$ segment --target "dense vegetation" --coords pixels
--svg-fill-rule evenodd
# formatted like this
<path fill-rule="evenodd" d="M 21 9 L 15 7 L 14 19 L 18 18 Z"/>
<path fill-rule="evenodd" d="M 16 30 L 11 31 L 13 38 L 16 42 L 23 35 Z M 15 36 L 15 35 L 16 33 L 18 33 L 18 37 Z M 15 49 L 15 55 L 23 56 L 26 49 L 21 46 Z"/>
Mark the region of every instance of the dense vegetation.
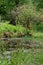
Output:
<path fill-rule="evenodd" d="M 0 0 L 0 65 L 43 65 L 43 0 Z"/>
<path fill-rule="evenodd" d="M 16 26 L 20 25 L 21 27 L 24 27 L 26 30 L 33 30 L 35 28 L 35 30 L 37 30 L 37 31 L 43 31 L 43 25 L 42 24 L 43 24 L 43 1 L 42 0 L 37 0 L 36 1 L 34 0 L 32 1 L 32 0 L 13 0 L 11 1 L 11 0 L 8 0 L 6 1 L 6 0 L 2 0 L 0 1 L 0 22 L 5 22 L 8 21 L 9 24 L 7 24 L 9 26 L 9 24 L 11 24 L 14 25 L 16 27 Z M 21 32 L 20 30 L 19 34 L 26 34 Z M 28 33 L 29 34 L 29 31 L 27 31 L 26 35 Z M 0 24 L 0 26 L 4 24 Z M 36 27 L 34 27 L 34 24 Z M 10 31 L 7 31 L 7 32 L 10 32 Z M 13 31 L 15 33 L 15 31 Z M 7 30 L 7 27 L 6 30 Z M 12 27 L 13 27 L 13 26 Z M 8 28 L 9 28 L 9 27 Z M 11 30 L 12 31 L 12 30 Z"/>

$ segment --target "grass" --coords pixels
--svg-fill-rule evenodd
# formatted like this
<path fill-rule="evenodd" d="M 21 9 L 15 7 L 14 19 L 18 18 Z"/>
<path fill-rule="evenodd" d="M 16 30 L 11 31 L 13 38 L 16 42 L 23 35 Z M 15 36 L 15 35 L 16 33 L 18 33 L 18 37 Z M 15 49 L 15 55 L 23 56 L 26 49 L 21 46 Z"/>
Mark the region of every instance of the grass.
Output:
<path fill-rule="evenodd" d="M 8 59 L 5 53 L 3 56 L 5 57 L 1 58 L 0 56 L 0 65 L 43 65 L 43 53 L 41 48 L 40 52 L 38 49 L 38 53 L 36 50 L 32 49 L 31 49 L 27 52 L 25 53 L 23 49 L 22 49 L 18 51 L 17 49 L 17 52 L 13 52 L 13 50 L 10 54 L 10 57 Z"/>
<path fill-rule="evenodd" d="M 33 39 L 40 42 L 43 42 L 43 32 L 33 32 Z"/>
<path fill-rule="evenodd" d="M 38 41 L 43 43 L 43 32 L 33 31 L 31 32 L 32 34 L 31 38 L 30 36 L 28 36 L 24 37 L 24 38 L 34 41 Z"/>

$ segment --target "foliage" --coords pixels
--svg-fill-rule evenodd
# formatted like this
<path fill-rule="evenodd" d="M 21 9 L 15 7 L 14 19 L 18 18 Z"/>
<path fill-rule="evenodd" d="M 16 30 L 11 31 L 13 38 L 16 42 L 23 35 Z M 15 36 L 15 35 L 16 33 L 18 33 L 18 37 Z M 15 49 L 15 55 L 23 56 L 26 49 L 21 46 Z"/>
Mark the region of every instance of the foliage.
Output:
<path fill-rule="evenodd" d="M 39 11 L 41 7 L 43 10 L 43 0 L 33 0 L 33 4 L 38 7 L 37 8 Z"/>
<path fill-rule="evenodd" d="M 18 16 L 16 16 L 16 20 L 18 23 L 19 24 L 23 25 L 28 28 L 30 27 L 30 23 L 37 21 L 35 22 L 37 22 L 40 15 L 39 12 L 36 11 L 35 7 L 31 5 L 32 6 L 27 5 L 24 5 L 20 6 L 17 8 Z M 15 13 L 16 13 L 16 12 L 15 11 Z"/>
<path fill-rule="evenodd" d="M 1 65 L 27 65 L 28 63 L 30 65 L 40 64 L 40 65 L 43 64 L 43 52 L 38 50 L 38 53 L 36 52 L 36 54 L 34 55 L 33 51 L 34 52 L 34 49 L 30 50 L 28 52 L 25 53 L 23 49 L 20 50 L 18 49 L 17 52 L 14 52 L 13 51 L 11 52 L 9 57 L 7 57 L 6 52 L 3 54 L 3 56 L 0 54 L 0 63 Z M 1 58 L 1 56 L 4 58 Z M 36 51 L 36 50 L 35 50 Z M 4 57 L 3 57 L 4 56 Z"/>
<path fill-rule="evenodd" d="M 27 28 L 25 28 L 20 25 L 18 25 L 14 26 L 7 23 L 0 23 L 0 37 L 7 37 L 5 36 L 10 37 L 20 37 L 18 36 L 22 37 L 20 36 L 25 36 L 26 33 L 27 35 L 26 29 Z M 3 27 L 2 28 L 2 26 L 3 26 Z M 29 33 L 29 32 L 28 31 L 28 33 Z"/>
<path fill-rule="evenodd" d="M 43 65 L 43 43 L 42 45 L 43 39 L 43 0 L 0 0 L 0 20 L 1 18 L 0 22 L 1 22 L 3 23 L 0 23 L 0 65 Z M 14 48 L 16 47 L 16 44 L 17 44 L 16 53 L 15 51 L 10 51 L 11 52 L 8 56 L 8 54 L 6 55 L 6 50 L 9 50 L 10 47 L 10 50 L 11 50 L 11 47 Z M 25 49 L 27 46 L 28 48 L 28 46 L 27 42 L 28 44 L 27 39 L 27 37 L 30 42 L 31 40 L 31 44 L 29 41 L 30 48 L 29 49 L 25 51 L 24 47 L 23 49 L 22 47 L 25 45 Z M 18 42 L 13 39 L 14 38 L 18 38 L 19 37 L 21 39 L 22 38 L 26 39 L 26 42 L 23 40 L 24 41 L 21 40 L 22 41 L 19 40 Z M 16 22 L 16 25 L 13 25 L 9 23 L 12 19 L 16 19 L 11 22 Z M 24 44 L 23 45 L 23 46 L 21 46 L 21 43 L 27 43 L 26 44 L 27 45 Z M 9 21 L 6 22 L 7 19 Z M 18 44 L 17 43 L 19 43 L 20 43 L 20 45 Z M 20 48 L 21 49 L 18 48 L 19 46 Z M 5 53 L 5 54 L 3 53 L 4 51 Z M 5 21 L 4 22 L 3 22 L 1 21 Z M 10 37 L 10 41 L 9 39 Z M 2 40 L 3 39 L 5 40 Z M 11 40 L 12 39 L 14 40 Z"/>
<path fill-rule="evenodd" d="M 38 8 L 36 9 L 43 8 L 43 0 L 35 0 L 37 1 L 33 0 L 11 0 L 13 1 L 9 0 L 5 1 L 7 0 L 0 0 L 0 13 L 4 20 L 7 19 L 5 20 L 10 20 L 12 16 L 11 13 L 12 9 L 16 9 L 17 5 L 19 6 L 17 7 L 24 5 L 24 4 L 27 5 L 28 3 L 29 7 L 34 5 Z"/>

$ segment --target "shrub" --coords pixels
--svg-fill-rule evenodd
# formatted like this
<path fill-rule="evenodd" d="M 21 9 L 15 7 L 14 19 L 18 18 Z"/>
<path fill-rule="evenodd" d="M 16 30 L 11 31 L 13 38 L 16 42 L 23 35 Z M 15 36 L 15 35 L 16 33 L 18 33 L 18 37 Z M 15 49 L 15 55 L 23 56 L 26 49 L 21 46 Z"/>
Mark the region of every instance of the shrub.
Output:
<path fill-rule="evenodd" d="M 27 33 L 26 31 L 28 30 L 24 27 L 20 25 L 18 25 L 14 26 L 7 23 L 1 23 L 0 26 L 0 38 L 4 38 L 2 37 L 6 38 L 19 37 L 25 36 Z M 29 32 L 28 31 L 28 33 L 29 33 Z"/>
<path fill-rule="evenodd" d="M 24 5 L 20 6 L 17 8 L 18 15 L 16 16 L 16 20 L 18 23 L 19 24 L 20 24 L 28 28 L 30 27 L 30 23 L 33 22 L 37 21 L 35 22 L 37 22 L 39 15 L 40 15 L 36 10 L 34 6 Z"/>

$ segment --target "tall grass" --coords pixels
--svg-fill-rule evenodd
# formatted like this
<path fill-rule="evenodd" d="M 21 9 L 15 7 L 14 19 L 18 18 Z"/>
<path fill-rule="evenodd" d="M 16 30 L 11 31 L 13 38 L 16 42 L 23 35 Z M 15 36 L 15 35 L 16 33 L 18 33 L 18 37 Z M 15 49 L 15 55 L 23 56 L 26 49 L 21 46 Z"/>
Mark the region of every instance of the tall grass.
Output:
<path fill-rule="evenodd" d="M 2 55 L 2 54 L 0 54 L 0 65 L 43 65 L 43 52 L 42 51 L 39 51 L 37 50 L 36 52 L 35 51 L 34 49 L 30 50 L 28 52 L 24 52 L 24 49 L 20 49 L 20 50 L 18 49 L 16 52 L 12 51 L 9 56 L 8 55 L 6 55 L 6 53 Z M 38 52 L 37 51 L 38 51 Z M 36 53 L 36 54 L 35 54 Z"/>

